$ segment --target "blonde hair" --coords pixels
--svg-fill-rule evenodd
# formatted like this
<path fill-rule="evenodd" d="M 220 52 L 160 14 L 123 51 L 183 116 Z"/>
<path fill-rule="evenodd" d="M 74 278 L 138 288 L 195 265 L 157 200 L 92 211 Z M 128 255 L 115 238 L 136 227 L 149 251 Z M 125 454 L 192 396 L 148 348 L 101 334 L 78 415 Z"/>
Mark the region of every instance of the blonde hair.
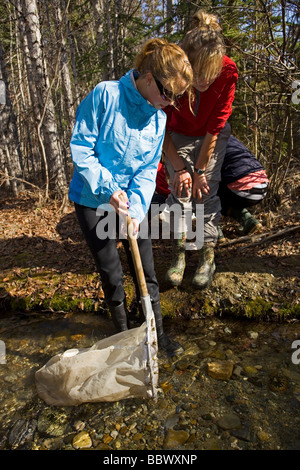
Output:
<path fill-rule="evenodd" d="M 195 75 L 202 79 L 210 81 L 216 78 L 221 72 L 223 64 L 223 57 L 225 53 L 225 45 L 221 33 L 222 29 L 219 23 L 217 16 L 207 13 L 202 10 L 200 10 L 193 15 L 193 29 L 187 33 L 181 45 L 188 57 L 193 68 Z"/>
<path fill-rule="evenodd" d="M 222 30 L 222 29 L 217 16 L 215 15 L 206 13 L 204 10 L 199 10 L 193 15 L 192 20 L 192 24 L 193 28 L 205 29 L 205 28 L 219 32 L 223 31 Z"/>
<path fill-rule="evenodd" d="M 187 85 L 187 94 L 188 92 L 190 103 L 192 99 L 193 70 L 186 54 L 181 47 L 166 40 L 159 38 L 155 38 L 147 41 L 143 46 L 135 61 L 135 66 L 141 75 L 150 71 L 154 77 L 163 82 L 163 86 L 168 86 L 174 95 L 179 94 L 182 90 L 182 81 L 185 81 Z"/>

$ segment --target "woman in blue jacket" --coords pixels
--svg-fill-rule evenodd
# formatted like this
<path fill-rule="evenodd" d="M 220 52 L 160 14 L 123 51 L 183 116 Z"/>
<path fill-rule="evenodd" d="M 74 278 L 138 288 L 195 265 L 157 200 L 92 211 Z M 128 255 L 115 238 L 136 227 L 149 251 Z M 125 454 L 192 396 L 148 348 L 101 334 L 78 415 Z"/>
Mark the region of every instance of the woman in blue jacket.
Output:
<path fill-rule="evenodd" d="M 147 41 L 136 59 L 135 69 L 131 70 L 118 81 L 106 81 L 99 83 L 78 107 L 75 124 L 70 144 L 72 158 L 74 165 L 74 172 L 69 191 L 70 200 L 74 202 L 76 212 L 81 228 L 93 255 L 100 275 L 105 298 L 117 331 L 128 330 L 128 324 L 122 268 L 114 235 L 102 236 L 97 228 L 107 213 L 102 210 L 107 209 L 108 213 L 122 217 L 129 213 L 136 234 L 149 208 L 155 188 L 156 173 L 161 154 L 166 122 L 166 116 L 162 108 L 176 102 L 177 98 L 185 92 L 191 93 L 192 70 L 186 55 L 178 46 L 161 39 L 152 39 Z M 180 350 L 180 345 L 164 334 L 163 327 L 158 284 L 154 268 L 151 239 L 144 237 L 138 237 L 138 243 L 148 289 L 156 321 L 158 344 L 172 356 Z M 128 255 L 129 251 L 128 240 L 122 239 L 123 244 Z M 128 257 L 132 273 L 135 280 L 130 255 Z"/>

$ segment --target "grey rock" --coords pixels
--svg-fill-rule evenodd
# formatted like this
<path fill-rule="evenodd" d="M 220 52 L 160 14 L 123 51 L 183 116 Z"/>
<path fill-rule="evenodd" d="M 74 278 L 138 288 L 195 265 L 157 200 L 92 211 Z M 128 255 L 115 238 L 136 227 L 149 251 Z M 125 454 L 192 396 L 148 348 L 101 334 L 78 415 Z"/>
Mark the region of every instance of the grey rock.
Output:
<path fill-rule="evenodd" d="M 230 413 L 223 416 L 217 421 L 217 425 L 222 429 L 225 430 L 229 430 L 241 428 L 241 423 L 240 419 L 236 414 Z"/>
<path fill-rule="evenodd" d="M 11 430 L 8 441 L 11 448 L 13 449 L 22 448 L 27 443 L 31 442 L 33 438 L 37 425 L 37 420 L 32 420 L 21 419 L 16 422 Z"/>

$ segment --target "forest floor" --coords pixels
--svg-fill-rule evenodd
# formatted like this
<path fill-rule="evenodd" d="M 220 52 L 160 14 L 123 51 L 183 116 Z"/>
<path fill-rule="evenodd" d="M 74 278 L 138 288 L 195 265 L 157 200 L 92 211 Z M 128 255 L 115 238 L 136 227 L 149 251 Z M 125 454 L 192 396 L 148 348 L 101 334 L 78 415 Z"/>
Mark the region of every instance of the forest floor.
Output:
<path fill-rule="evenodd" d="M 263 223 L 263 232 L 252 237 L 241 237 L 236 221 L 226 218 L 221 222 L 227 242 L 217 246 L 216 253 L 217 270 L 211 286 L 203 291 L 196 291 L 190 283 L 197 264 L 196 252 L 187 251 L 187 267 L 182 286 L 178 288 L 170 288 L 163 279 L 171 258 L 171 240 L 153 240 L 153 248 L 156 270 L 160 286 L 163 313 L 166 317 L 193 319 L 214 315 L 241 317 L 268 320 L 292 320 L 300 317 L 299 294 L 299 243 L 300 175 L 293 172 L 286 182 L 280 207 L 275 212 L 258 207 L 253 213 Z M 103 310 L 103 294 L 94 263 L 81 233 L 72 204 L 62 210 L 57 202 L 40 203 L 36 194 L 26 193 L 16 199 L 1 193 L 0 198 L 0 244 L 1 248 L 0 271 L 0 306 L 2 311 L 88 311 Z M 134 302 L 135 294 L 127 266 L 123 262 L 125 286 L 129 305 Z M 119 242 L 121 257 L 125 260 L 123 248 Z"/>

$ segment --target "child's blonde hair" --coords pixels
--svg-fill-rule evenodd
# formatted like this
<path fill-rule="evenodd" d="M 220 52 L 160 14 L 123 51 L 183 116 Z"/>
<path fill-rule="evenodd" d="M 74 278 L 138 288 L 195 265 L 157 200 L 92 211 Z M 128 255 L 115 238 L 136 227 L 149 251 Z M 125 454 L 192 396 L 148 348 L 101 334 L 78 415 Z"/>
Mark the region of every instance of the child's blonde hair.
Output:
<path fill-rule="evenodd" d="M 166 40 L 159 38 L 155 38 L 147 41 L 143 46 L 135 61 L 135 68 L 142 74 L 150 71 L 154 77 L 163 82 L 164 86 L 169 87 L 173 94 L 176 95 L 182 91 L 182 80 L 184 80 L 188 87 L 186 91 L 189 95 L 191 101 L 192 96 L 193 70 L 186 54 L 181 47 Z"/>
<path fill-rule="evenodd" d="M 221 33 L 222 29 L 219 23 L 217 16 L 207 13 L 202 10 L 200 10 L 193 15 L 193 29 L 188 32 L 182 42 L 182 47 L 186 53 L 193 68 L 195 76 L 199 79 L 210 81 L 216 78 L 221 72 L 223 64 L 223 57 L 225 53 L 225 45 Z"/>

